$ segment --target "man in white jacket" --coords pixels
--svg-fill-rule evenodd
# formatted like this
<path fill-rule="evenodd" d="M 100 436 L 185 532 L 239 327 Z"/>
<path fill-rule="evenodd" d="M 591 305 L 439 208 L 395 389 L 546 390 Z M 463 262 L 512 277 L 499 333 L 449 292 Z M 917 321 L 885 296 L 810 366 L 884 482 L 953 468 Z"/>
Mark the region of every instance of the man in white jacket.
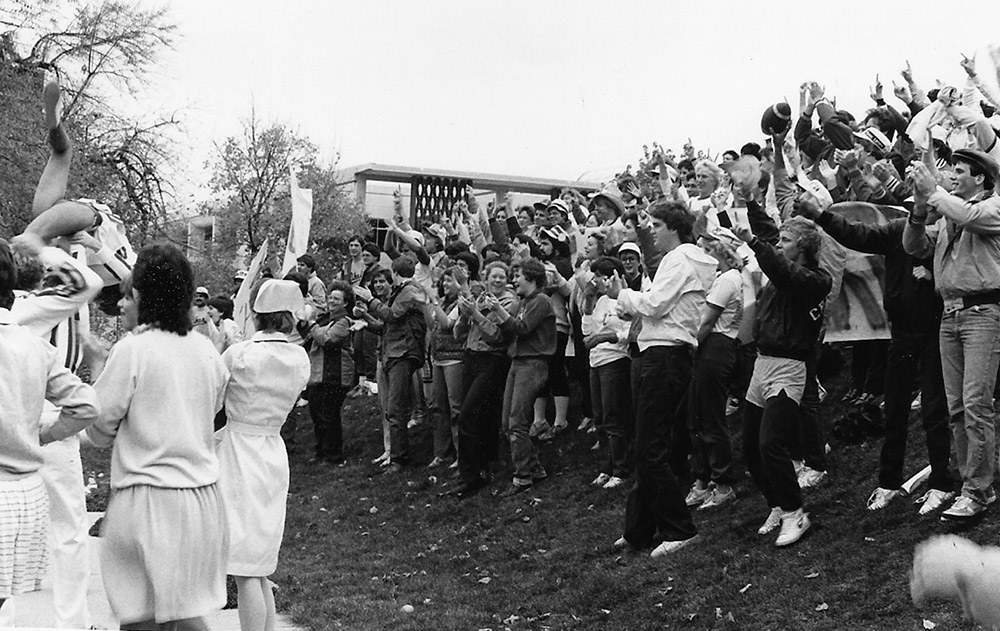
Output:
<path fill-rule="evenodd" d="M 657 544 L 650 556 L 658 557 L 670 554 L 692 542 L 698 536 L 684 494 L 668 464 L 671 439 L 676 425 L 683 422 L 676 410 L 689 385 L 701 316 L 717 264 L 716 260 L 694 244 L 694 217 L 681 202 L 662 202 L 650 208 L 654 246 L 664 253 L 650 287 L 644 291 L 622 289 L 623 283 L 616 275 L 607 293 L 618 301 L 619 312 L 633 318 L 641 318 L 641 329 L 637 339 L 642 363 L 637 396 L 635 440 L 636 481 L 627 498 L 624 536 L 615 542 L 615 547 L 645 548 Z"/>

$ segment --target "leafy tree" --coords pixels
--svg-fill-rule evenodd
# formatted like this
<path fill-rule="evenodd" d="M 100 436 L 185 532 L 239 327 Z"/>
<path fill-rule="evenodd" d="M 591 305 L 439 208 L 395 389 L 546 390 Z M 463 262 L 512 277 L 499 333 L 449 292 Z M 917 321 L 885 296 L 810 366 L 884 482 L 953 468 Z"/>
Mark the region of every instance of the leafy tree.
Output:
<path fill-rule="evenodd" d="M 11 89 L 0 91 L 0 105 L 12 132 L 0 138 L 0 226 L 7 234 L 19 231 L 29 219 L 31 196 L 46 159 L 45 131 L 39 111 L 41 90 L 46 72 L 56 75 L 63 89 L 63 123 L 74 142 L 75 149 L 68 194 L 75 197 L 92 197 L 107 203 L 124 220 L 137 247 L 162 234 L 174 193 L 167 178 L 174 157 L 169 132 L 179 126 L 176 117 L 151 116 L 149 120 L 136 120 L 122 115 L 113 106 L 116 94 L 136 91 L 162 52 L 170 48 L 175 27 L 165 9 L 145 9 L 124 1 L 108 0 L 82 5 L 63 0 L 11 0 L 0 9 L 0 28 L 9 29 L 0 35 L 0 79 Z"/>
<path fill-rule="evenodd" d="M 316 253 L 321 273 L 326 276 L 338 272 L 343 249 L 350 234 L 368 231 L 363 209 L 344 191 L 336 186 L 334 166 L 321 164 L 318 160 L 316 146 L 282 123 L 263 124 L 252 109 L 240 134 L 229 138 L 217 148 L 217 153 L 211 163 L 213 174 L 210 184 L 221 200 L 213 213 L 216 219 L 216 242 L 223 252 L 233 252 L 244 246 L 250 254 L 254 254 L 266 238 L 270 238 L 273 268 L 281 264 L 291 216 L 289 185 L 290 168 L 296 168 L 299 186 L 313 190 L 313 210 L 310 234 L 311 249 Z"/>

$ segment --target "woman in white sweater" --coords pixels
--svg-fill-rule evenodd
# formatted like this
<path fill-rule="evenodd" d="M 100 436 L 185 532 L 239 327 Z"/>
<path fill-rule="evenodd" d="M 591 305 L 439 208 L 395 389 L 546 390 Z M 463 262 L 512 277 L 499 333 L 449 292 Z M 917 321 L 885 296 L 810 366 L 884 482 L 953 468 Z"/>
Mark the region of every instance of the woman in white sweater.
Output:
<path fill-rule="evenodd" d="M 191 335 L 190 307 L 194 288 L 192 268 L 179 249 L 169 245 L 156 245 L 141 249 L 134 268 L 132 296 L 139 326 L 112 349 L 104 371 L 94 385 L 102 408 L 99 420 L 86 431 L 96 446 L 113 445 L 111 472 L 112 495 L 104 521 L 101 565 L 105 586 L 113 612 L 124 629 L 149 628 L 170 622 L 178 629 L 206 630 L 202 617 L 225 606 L 225 557 L 228 547 L 225 515 L 217 486 L 219 467 L 213 444 L 213 417 L 221 407 L 229 375 L 213 343 L 202 335 Z"/>

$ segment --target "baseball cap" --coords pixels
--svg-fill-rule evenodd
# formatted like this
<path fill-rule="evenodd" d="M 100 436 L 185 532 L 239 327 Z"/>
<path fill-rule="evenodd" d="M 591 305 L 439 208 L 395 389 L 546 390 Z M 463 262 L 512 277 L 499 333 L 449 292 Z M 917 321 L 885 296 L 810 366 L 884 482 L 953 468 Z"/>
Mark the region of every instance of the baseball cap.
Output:
<path fill-rule="evenodd" d="M 641 253 L 640 249 L 636 243 L 630 242 L 624 242 L 619 246 L 618 251 L 618 256 L 620 257 L 626 252 L 631 252 L 635 254 L 641 259 Z"/>
<path fill-rule="evenodd" d="M 209 292 L 206 287 L 202 286 L 200 286 L 195 289 L 194 294 L 196 295 L 201 294 L 206 296 L 210 296 Z"/>
<path fill-rule="evenodd" d="M 867 141 L 877 149 L 884 155 L 890 152 L 892 143 L 884 133 L 873 127 L 869 127 L 857 132 L 854 132 L 854 136 L 860 139 Z"/>

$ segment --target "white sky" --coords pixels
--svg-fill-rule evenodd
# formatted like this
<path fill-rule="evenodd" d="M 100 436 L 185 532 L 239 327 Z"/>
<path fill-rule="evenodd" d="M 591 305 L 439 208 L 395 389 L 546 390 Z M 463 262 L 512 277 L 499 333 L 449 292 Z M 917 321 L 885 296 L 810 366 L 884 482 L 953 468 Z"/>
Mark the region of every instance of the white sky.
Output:
<path fill-rule="evenodd" d="M 558 1 L 479 1 L 174 0 L 168 4 L 179 26 L 176 51 L 167 54 L 143 104 L 169 111 L 179 108 L 187 126 L 194 182 L 205 178 L 198 168 L 213 144 L 236 132 L 253 104 L 262 119 L 287 123 L 318 144 L 325 158 L 341 151 L 341 167 L 370 162 L 515 175 L 575 179 L 590 171 L 604 178 L 639 160 L 642 145 L 657 141 L 678 151 L 689 135 L 697 147 L 717 152 L 761 140 L 759 118 L 765 107 L 786 97 L 797 114 L 798 84 L 812 78 L 827 86 L 828 94 L 857 116 L 872 104 L 867 91 L 878 72 L 886 87 L 887 100 L 901 110 L 903 105 L 891 95 L 892 82 L 909 59 L 917 82 L 927 89 L 938 79 L 957 84 L 964 81 L 960 53 L 976 53 L 981 73 L 996 82 L 985 47 L 1000 43 L 1000 0 L 976 0 L 951 3 L 912 1 L 765 2 L 664 0 L 628 2 Z"/>

